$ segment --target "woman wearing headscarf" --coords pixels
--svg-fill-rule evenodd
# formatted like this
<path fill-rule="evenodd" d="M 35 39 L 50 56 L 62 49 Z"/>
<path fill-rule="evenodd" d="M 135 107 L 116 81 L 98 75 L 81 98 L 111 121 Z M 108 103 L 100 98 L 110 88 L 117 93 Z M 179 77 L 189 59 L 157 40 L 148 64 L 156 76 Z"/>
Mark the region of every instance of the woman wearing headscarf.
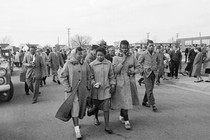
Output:
<path fill-rule="evenodd" d="M 86 104 L 87 98 L 89 95 L 90 86 L 91 78 L 90 68 L 88 64 L 81 61 L 83 57 L 82 52 L 83 48 L 79 47 L 75 49 L 75 52 L 65 64 L 63 68 L 61 73 L 61 77 L 60 77 L 63 83 L 65 90 L 65 96 L 66 100 L 65 101 L 61 106 L 56 114 L 56 118 L 60 119 L 64 121 L 68 121 L 71 117 L 72 118 L 77 139 L 81 139 L 82 137 L 80 132 L 79 123 L 79 119 L 83 119 L 86 109 Z"/>
<path fill-rule="evenodd" d="M 135 56 L 134 55 L 129 53 L 129 42 L 126 40 L 122 40 L 120 44 L 120 51 L 119 55 L 114 57 L 113 59 L 113 63 L 114 71 L 116 78 L 117 82 L 115 95 L 111 98 L 111 107 L 114 109 L 121 109 L 120 112 L 120 116 L 119 118 L 121 122 L 125 124 L 125 128 L 128 130 L 132 128 L 131 127 L 128 116 L 128 110 L 133 109 L 133 105 L 139 105 L 139 100 L 137 94 L 137 90 L 135 78 L 135 74 L 137 74 L 141 71 L 139 71 L 140 65 Z"/>

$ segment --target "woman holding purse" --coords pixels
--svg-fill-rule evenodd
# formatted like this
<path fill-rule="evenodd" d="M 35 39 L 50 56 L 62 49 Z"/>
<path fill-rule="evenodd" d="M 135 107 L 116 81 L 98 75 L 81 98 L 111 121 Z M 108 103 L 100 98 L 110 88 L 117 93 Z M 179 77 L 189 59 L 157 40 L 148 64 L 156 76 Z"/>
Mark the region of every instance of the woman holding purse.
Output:
<path fill-rule="evenodd" d="M 113 133 L 109 126 L 109 116 L 110 100 L 111 96 L 115 93 L 115 88 L 116 82 L 113 70 L 112 64 L 109 60 L 105 59 L 106 51 L 107 50 L 103 47 L 100 47 L 96 49 L 96 59 L 92 62 L 90 63 L 90 67 L 93 74 L 94 80 L 92 83 L 93 88 L 91 89 L 93 90 L 92 93 L 91 97 L 93 102 L 93 104 L 96 108 L 95 113 L 95 125 L 100 125 L 98 118 L 98 111 L 103 109 L 104 113 L 105 126 L 105 130 L 108 134 L 112 134 Z"/>
<path fill-rule="evenodd" d="M 129 42 L 126 40 L 122 40 L 120 43 L 120 51 L 121 51 L 119 55 L 114 57 L 113 60 L 114 72 L 117 80 L 116 91 L 115 95 L 111 98 L 111 107 L 114 109 L 121 109 L 120 112 L 120 116 L 119 118 L 121 122 L 125 124 L 125 128 L 130 131 L 131 127 L 128 116 L 128 110 L 133 109 L 133 105 L 139 105 L 139 100 L 137 94 L 137 90 L 135 78 L 135 74 L 137 74 L 141 71 L 139 71 L 140 65 L 136 58 L 135 58 L 133 54 L 129 53 Z"/>

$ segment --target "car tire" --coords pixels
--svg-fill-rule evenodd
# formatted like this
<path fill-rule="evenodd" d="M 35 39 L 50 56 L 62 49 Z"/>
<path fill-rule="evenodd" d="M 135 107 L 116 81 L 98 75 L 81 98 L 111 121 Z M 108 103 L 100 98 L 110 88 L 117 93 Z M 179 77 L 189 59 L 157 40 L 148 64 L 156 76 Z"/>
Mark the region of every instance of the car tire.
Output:
<path fill-rule="evenodd" d="M 10 90 L 9 90 L 5 92 L 7 94 L 3 95 L 0 95 L 0 100 L 6 102 L 10 101 L 12 99 L 14 92 L 14 87 L 12 81 L 10 81 Z"/>

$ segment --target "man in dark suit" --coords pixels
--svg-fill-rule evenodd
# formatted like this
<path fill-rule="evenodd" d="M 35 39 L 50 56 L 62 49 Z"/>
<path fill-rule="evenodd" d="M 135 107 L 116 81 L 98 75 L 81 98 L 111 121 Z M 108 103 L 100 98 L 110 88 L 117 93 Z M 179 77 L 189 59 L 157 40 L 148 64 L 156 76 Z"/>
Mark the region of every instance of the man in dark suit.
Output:
<path fill-rule="evenodd" d="M 175 75 L 175 79 L 178 79 L 178 69 L 181 61 L 182 55 L 178 47 L 179 46 L 175 46 L 174 45 L 173 50 L 170 55 L 171 59 L 171 77 L 172 79 Z"/>
<path fill-rule="evenodd" d="M 29 88 L 34 94 L 32 104 L 36 103 L 38 98 L 39 93 L 40 95 L 39 88 L 42 77 L 42 74 L 44 66 L 43 60 L 42 57 L 36 54 L 36 47 L 32 46 L 30 49 L 30 53 L 28 53 L 25 57 L 24 55 L 23 64 L 26 68 L 27 69 L 26 74 L 26 81 Z"/>

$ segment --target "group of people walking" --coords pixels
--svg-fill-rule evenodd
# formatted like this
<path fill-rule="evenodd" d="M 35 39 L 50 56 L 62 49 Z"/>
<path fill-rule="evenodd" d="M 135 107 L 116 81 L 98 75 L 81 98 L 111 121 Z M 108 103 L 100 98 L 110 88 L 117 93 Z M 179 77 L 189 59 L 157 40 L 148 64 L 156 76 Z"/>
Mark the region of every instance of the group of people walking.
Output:
<path fill-rule="evenodd" d="M 145 94 L 142 105 L 147 107 L 151 107 L 154 112 L 156 112 L 157 108 L 155 104 L 155 99 L 153 94 L 153 90 L 155 81 L 155 76 L 158 72 L 160 61 L 158 53 L 154 49 L 153 40 L 148 40 L 147 44 L 147 48 L 138 61 L 134 53 L 129 52 L 129 42 L 126 40 L 122 40 L 120 43 L 120 52 L 116 55 L 114 55 L 112 47 L 108 47 L 108 52 L 104 46 L 92 45 L 90 51 L 83 60 L 83 48 L 78 47 L 74 50 L 69 58 L 69 60 L 65 63 L 61 73 L 60 79 L 62 80 L 65 90 L 65 95 L 66 99 L 58 110 L 56 114 L 56 118 L 66 121 L 72 118 L 74 126 L 75 133 L 77 139 L 82 139 L 79 124 L 79 119 L 83 119 L 86 113 L 88 106 L 91 112 L 89 112 L 89 117 L 92 113 L 94 116 L 94 125 L 100 125 L 100 122 L 98 118 L 98 113 L 101 109 L 104 113 L 105 128 L 104 129 L 108 134 L 112 134 L 113 132 L 110 126 L 109 121 L 109 109 L 119 109 L 119 119 L 124 125 L 125 129 L 130 130 L 132 127 L 129 120 L 129 110 L 133 109 L 133 105 L 139 105 L 139 100 L 136 83 L 135 76 L 141 72 L 145 73 L 144 74 L 145 89 Z"/>
<path fill-rule="evenodd" d="M 20 80 L 21 82 L 25 82 L 25 93 L 26 95 L 30 95 L 30 90 L 34 95 L 32 100 L 32 104 L 36 103 L 38 101 L 38 97 L 41 92 L 39 92 L 40 85 L 41 86 L 46 85 L 46 78 L 50 76 L 50 70 L 53 76 L 53 77 L 52 81 L 56 83 L 60 84 L 60 82 L 58 76 L 58 72 L 59 67 L 63 67 L 64 61 L 65 61 L 60 53 L 60 51 L 59 53 L 55 47 L 54 47 L 52 52 L 51 53 L 48 49 L 45 53 L 43 50 L 44 49 L 38 49 L 34 46 L 29 47 L 29 51 L 24 53 L 24 56 L 22 62 L 23 65 L 20 74 Z"/>

